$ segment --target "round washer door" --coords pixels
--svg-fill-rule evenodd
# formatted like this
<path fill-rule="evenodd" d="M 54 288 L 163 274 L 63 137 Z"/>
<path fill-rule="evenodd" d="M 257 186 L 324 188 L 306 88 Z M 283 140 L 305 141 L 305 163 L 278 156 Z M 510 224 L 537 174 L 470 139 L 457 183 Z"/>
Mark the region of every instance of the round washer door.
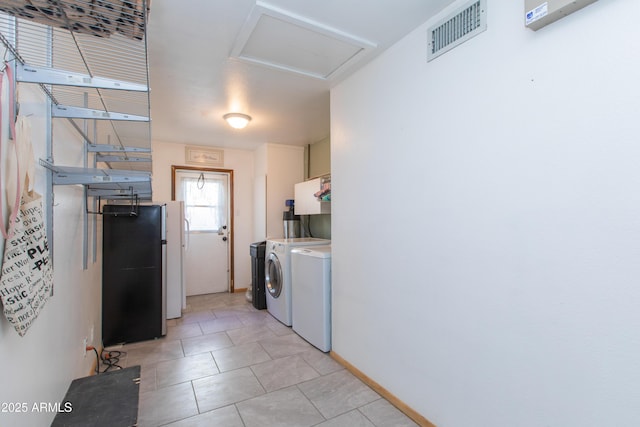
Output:
<path fill-rule="evenodd" d="M 266 287 L 270 295 L 274 298 L 278 298 L 281 294 L 283 283 L 282 284 L 283 279 L 282 270 L 280 262 L 276 254 L 274 253 L 270 253 L 266 260 L 265 273 L 265 277 Z"/>

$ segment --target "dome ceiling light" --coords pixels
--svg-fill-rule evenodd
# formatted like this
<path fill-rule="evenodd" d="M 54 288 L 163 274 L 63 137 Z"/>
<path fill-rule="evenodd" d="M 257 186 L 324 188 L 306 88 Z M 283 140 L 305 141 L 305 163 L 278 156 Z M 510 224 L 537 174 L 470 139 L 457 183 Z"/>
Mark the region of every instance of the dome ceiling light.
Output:
<path fill-rule="evenodd" d="M 223 117 L 228 123 L 232 127 L 236 129 L 242 129 L 246 127 L 251 120 L 251 116 L 245 114 L 239 113 L 226 113 Z"/>

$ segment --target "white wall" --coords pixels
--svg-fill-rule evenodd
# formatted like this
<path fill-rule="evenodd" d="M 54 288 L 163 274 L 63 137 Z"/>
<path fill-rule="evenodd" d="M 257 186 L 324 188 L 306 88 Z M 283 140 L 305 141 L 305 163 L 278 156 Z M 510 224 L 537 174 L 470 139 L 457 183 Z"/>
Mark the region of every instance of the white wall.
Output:
<path fill-rule="evenodd" d="M 84 356 L 83 339 L 90 336 L 92 327 L 94 331 L 93 345 L 100 347 L 101 337 L 101 251 L 96 264 L 89 262 L 89 270 L 82 271 L 82 217 L 84 210 L 84 201 L 81 187 L 72 186 L 64 187 L 58 185 L 55 189 L 54 227 L 54 293 L 24 337 L 20 337 L 0 313 L 0 402 L 27 403 L 28 413 L 0 412 L 0 425 L 21 426 L 49 425 L 55 414 L 48 412 L 40 413 L 31 411 L 33 404 L 43 402 L 54 404 L 62 400 L 72 379 L 89 375 L 96 356 L 91 352 Z M 38 86 L 20 85 L 21 113 L 30 115 L 36 162 L 41 158 L 46 158 L 45 143 L 45 122 L 44 99 Z M 82 143 L 76 132 L 64 121 L 54 121 L 54 155 L 56 163 L 67 166 L 82 166 Z M 44 168 L 36 166 L 37 180 L 35 190 L 42 194 L 46 193 Z M 7 143 L 3 140 L 2 174 L 6 172 Z M 3 97 L 3 114 L 7 111 L 6 97 Z M 6 138 L 6 127 L 1 134 Z M 6 115 L 3 124 L 7 124 Z"/>
<path fill-rule="evenodd" d="M 234 176 L 234 288 L 239 289 L 248 287 L 251 283 L 251 263 L 249 247 L 253 240 L 254 211 L 253 207 L 254 201 L 253 191 L 254 179 L 254 163 L 253 152 L 245 150 L 237 150 L 224 148 L 224 169 L 233 169 Z M 171 200 L 171 166 L 193 166 L 185 163 L 185 144 L 179 144 L 153 141 L 153 168 L 152 183 L 154 200 L 160 201 Z"/>
<path fill-rule="evenodd" d="M 640 309 L 640 143 L 640 91 L 638 54 L 640 3 L 636 0 L 601 0 L 535 33 L 523 27 L 523 2 L 488 1 L 488 30 L 432 62 L 426 63 L 426 25 L 422 26 L 331 92 L 333 211 L 333 350 L 423 415 L 439 426 L 633 426 L 640 420 Z"/>
<path fill-rule="evenodd" d="M 304 147 L 266 143 L 255 149 L 255 179 L 254 190 L 255 228 L 254 241 L 264 240 L 268 238 L 282 238 L 284 234 L 282 218 L 282 214 L 286 209 L 285 203 L 287 199 L 294 199 L 294 184 L 304 181 Z"/>
<path fill-rule="evenodd" d="M 304 147 L 293 146 L 274 144 L 267 144 L 267 153 L 266 157 L 267 165 L 267 173 L 266 182 L 267 186 L 266 209 L 266 238 L 281 238 L 284 236 L 283 224 L 283 211 L 288 210 L 285 204 L 287 199 L 294 199 L 294 188 L 295 184 L 304 181 Z"/>
<path fill-rule="evenodd" d="M 254 242 L 265 240 L 267 236 L 267 148 L 268 144 L 263 144 L 255 150 L 254 155 L 255 174 L 254 191 Z"/>

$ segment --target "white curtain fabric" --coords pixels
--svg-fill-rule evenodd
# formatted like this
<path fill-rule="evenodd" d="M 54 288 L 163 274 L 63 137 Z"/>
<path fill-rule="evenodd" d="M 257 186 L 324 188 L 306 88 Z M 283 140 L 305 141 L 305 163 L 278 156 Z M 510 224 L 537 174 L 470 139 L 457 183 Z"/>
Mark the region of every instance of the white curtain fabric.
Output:
<path fill-rule="evenodd" d="M 201 231 L 218 232 L 226 223 L 225 212 L 226 214 L 226 198 L 224 192 L 225 184 L 222 178 L 209 175 L 203 173 L 196 177 L 192 176 L 186 176 L 181 178 L 181 185 L 182 199 L 185 203 L 185 215 L 190 224 L 191 231 Z"/>

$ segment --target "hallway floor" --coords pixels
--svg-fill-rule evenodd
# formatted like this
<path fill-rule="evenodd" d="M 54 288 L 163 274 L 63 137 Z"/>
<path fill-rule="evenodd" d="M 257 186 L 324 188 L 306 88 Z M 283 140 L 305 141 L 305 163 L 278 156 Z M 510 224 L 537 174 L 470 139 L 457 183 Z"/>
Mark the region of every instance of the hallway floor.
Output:
<path fill-rule="evenodd" d="M 138 426 L 222 426 L 226 427 L 317 426 L 330 427 L 379 426 L 417 426 L 411 420 L 326 354 L 316 349 L 274 318 L 265 310 L 257 310 L 245 300 L 244 293 L 230 294 L 226 293 L 189 297 L 183 318 L 169 321 L 167 336 L 157 340 L 125 345 L 114 349 L 126 351 L 121 366 L 142 365 Z"/>

